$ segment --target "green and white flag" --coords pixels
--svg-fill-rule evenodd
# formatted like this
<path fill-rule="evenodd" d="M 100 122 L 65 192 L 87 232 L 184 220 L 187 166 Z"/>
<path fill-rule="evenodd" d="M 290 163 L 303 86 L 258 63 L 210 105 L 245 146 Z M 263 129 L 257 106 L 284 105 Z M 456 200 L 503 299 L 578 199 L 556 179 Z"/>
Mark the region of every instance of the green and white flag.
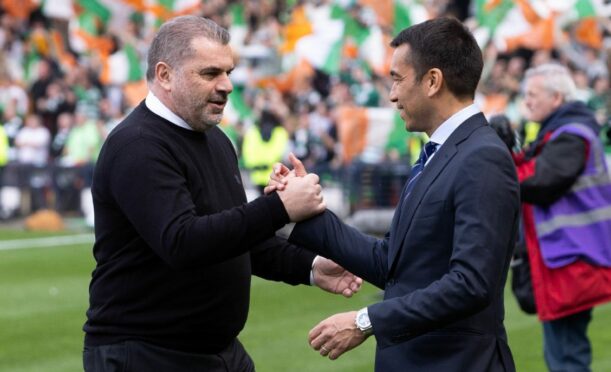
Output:
<path fill-rule="evenodd" d="M 134 47 L 130 44 L 126 44 L 122 49 L 114 53 L 108 58 L 109 70 L 109 83 L 112 84 L 119 85 L 140 80 L 144 77 L 142 65 L 141 67 L 142 60 L 137 53 Z"/>
<path fill-rule="evenodd" d="M 231 26 L 229 27 L 229 31 L 231 35 L 231 46 L 238 51 L 240 51 L 244 45 L 244 41 L 247 35 L 248 30 L 246 24 L 244 12 L 244 3 L 235 3 L 230 5 L 229 10 L 231 17 Z"/>
<path fill-rule="evenodd" d="M 228 102 L 224 111 L 223 120 L 227 123 L 231 125 L 235 125 L 238 121 L 249 121 L 252 117 L 252 111 L 245 101 L 243 95 L 244 88 L 241 86 L 234 86 L 234 89 L 230 95 L 229 93 Z"/>
<path fill-rule="evenodd" d="M 316 7 L 309 6 L 305 9 L 312 27 L 312 33 L 302 37 L 295 43 L 295 52 L 297 60 L 304 59 L 310 63 L 315 68 L 320 69 L 330 74 L 338 72 L 343 43 L 342 38 L 344 34 L 345 25 L 342 19 L 334 18 L 332 6 L 326 5 Z"/>

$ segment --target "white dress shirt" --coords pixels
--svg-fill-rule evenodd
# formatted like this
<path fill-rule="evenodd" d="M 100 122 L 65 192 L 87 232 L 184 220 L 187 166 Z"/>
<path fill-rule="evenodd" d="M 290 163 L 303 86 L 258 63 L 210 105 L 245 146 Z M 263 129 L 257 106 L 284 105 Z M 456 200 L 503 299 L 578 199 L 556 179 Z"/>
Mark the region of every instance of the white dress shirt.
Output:
<path fill-rule="evenodd" d="M 145 104 L 149 110 L 161 117 L 180 127 L 190 130 L 194 130 L 184 120 L 173 112 L 166 106 L 150 91 L 149 91 L 147 96 L 145 100 Z"/>
<path fill-rule="evenodd" d="M 461 124 L 469 118 L 474 115 L 482 111 L 474 104 L 472 104 L 459 111 L 454 114 L 441 124 L 430 137 L 430 141 L 437 143 L 437 151 L 449 137 L 459 126 Z M 426 164 L 435 156 L 436 151 L 428 158 Z"/>

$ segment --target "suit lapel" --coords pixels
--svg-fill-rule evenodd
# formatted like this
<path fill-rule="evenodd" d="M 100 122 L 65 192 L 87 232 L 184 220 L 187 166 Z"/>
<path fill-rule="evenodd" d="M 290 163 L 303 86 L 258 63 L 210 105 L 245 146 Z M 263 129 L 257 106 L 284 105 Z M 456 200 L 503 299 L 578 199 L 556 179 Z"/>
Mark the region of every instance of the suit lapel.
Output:
<path fill-rule="evenodd" d="M 400 236 L 396 233 L 401 225 L 401 217 L 403 212 L 405 212 L 405 194 L 407 186 L 409 179 L 405 183 L 399 199 L 399 203 L 396 207 L 394 215 L 391 224 L 390 228 L 389 251 L 389 258 L 392 252 L 398 250 L 398 248 L 394 249 L 393 247 L 397 247 L 397 245 L 402 243 L 396 239 Z M 389 268 L 392 260 L 389 260 Z"/>
<path fill-rule="evenodd" d="M 397 209 L 402 209 L 396 212 L 391 225 L 391 241 L 389 255 L 388 259 L 389 275 L 391 274 L 395 260 L 404 244 L 409 244 L 410 242 L 406 240 L 406 235 L 412 222 L 414 215 L 429 187 L 440 175 L 442 171 L 450 162 L 458 150 L 457 145 L 469 137 L 474 130 L 486 124 L 483 114 L 479 113 L 471 117 L 461 124 L 449 137 L 426 166 L 422 172 L 410 195 L 404 201 L 404 188 L 401 201 Z"/>

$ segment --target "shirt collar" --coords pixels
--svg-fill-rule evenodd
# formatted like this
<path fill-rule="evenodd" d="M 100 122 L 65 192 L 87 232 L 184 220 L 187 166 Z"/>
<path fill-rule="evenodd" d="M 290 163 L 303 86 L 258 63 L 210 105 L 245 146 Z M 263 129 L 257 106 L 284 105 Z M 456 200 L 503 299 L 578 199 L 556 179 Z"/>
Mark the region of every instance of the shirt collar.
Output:
<path fill-rule="evenodd" d="M 189 130 L 193 130 L 184 120 L 173 112 L 165 105 L 154 95 L 152 91 L 149 91 L 147 96 L 145 100 L 145 103 L 148 109 L 157 115 L 165 119 L 178 126 Z"/>
<path fill-rule="evenodd" d="M 440 125 L 430 137 L 430 141 L 434 142 L 440 145 L 442 145 L 457 128 L 461 124 L 469 118 L 474 115 L 481 112 L 479 108 L 474 104 L 472 104 L 459 111 L 454 114 Z"/>

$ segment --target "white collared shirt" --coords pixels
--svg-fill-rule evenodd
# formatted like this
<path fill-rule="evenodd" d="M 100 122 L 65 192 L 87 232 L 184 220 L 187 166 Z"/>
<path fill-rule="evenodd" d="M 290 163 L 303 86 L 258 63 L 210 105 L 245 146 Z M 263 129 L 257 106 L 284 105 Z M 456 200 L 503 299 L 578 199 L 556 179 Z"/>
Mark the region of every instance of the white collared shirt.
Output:
<path fill-rule="evenodd" d="M 145 103 L 148 109 L 159 116 L 165 119 L 178 126 L 190 130 L 194 130 L 184 120 L 173 112 L 166 106 L 150 91 L 149 91 L 145 100 Z"/>
<path fill-rule="evenodd" d="M 474 104 L 472 104 L 459 111 L 454 114 L 441 124 L 430 137 L 430 141 L 434 142 L 438 144 L 436 150 L 438 150 L 449 137 L 459 126 L 461 124 L 469 118 L 474 115 L 482 111 Z M 434 157 L 435 153 L 433 153 L 427 160 L 426 164 Z"/>

